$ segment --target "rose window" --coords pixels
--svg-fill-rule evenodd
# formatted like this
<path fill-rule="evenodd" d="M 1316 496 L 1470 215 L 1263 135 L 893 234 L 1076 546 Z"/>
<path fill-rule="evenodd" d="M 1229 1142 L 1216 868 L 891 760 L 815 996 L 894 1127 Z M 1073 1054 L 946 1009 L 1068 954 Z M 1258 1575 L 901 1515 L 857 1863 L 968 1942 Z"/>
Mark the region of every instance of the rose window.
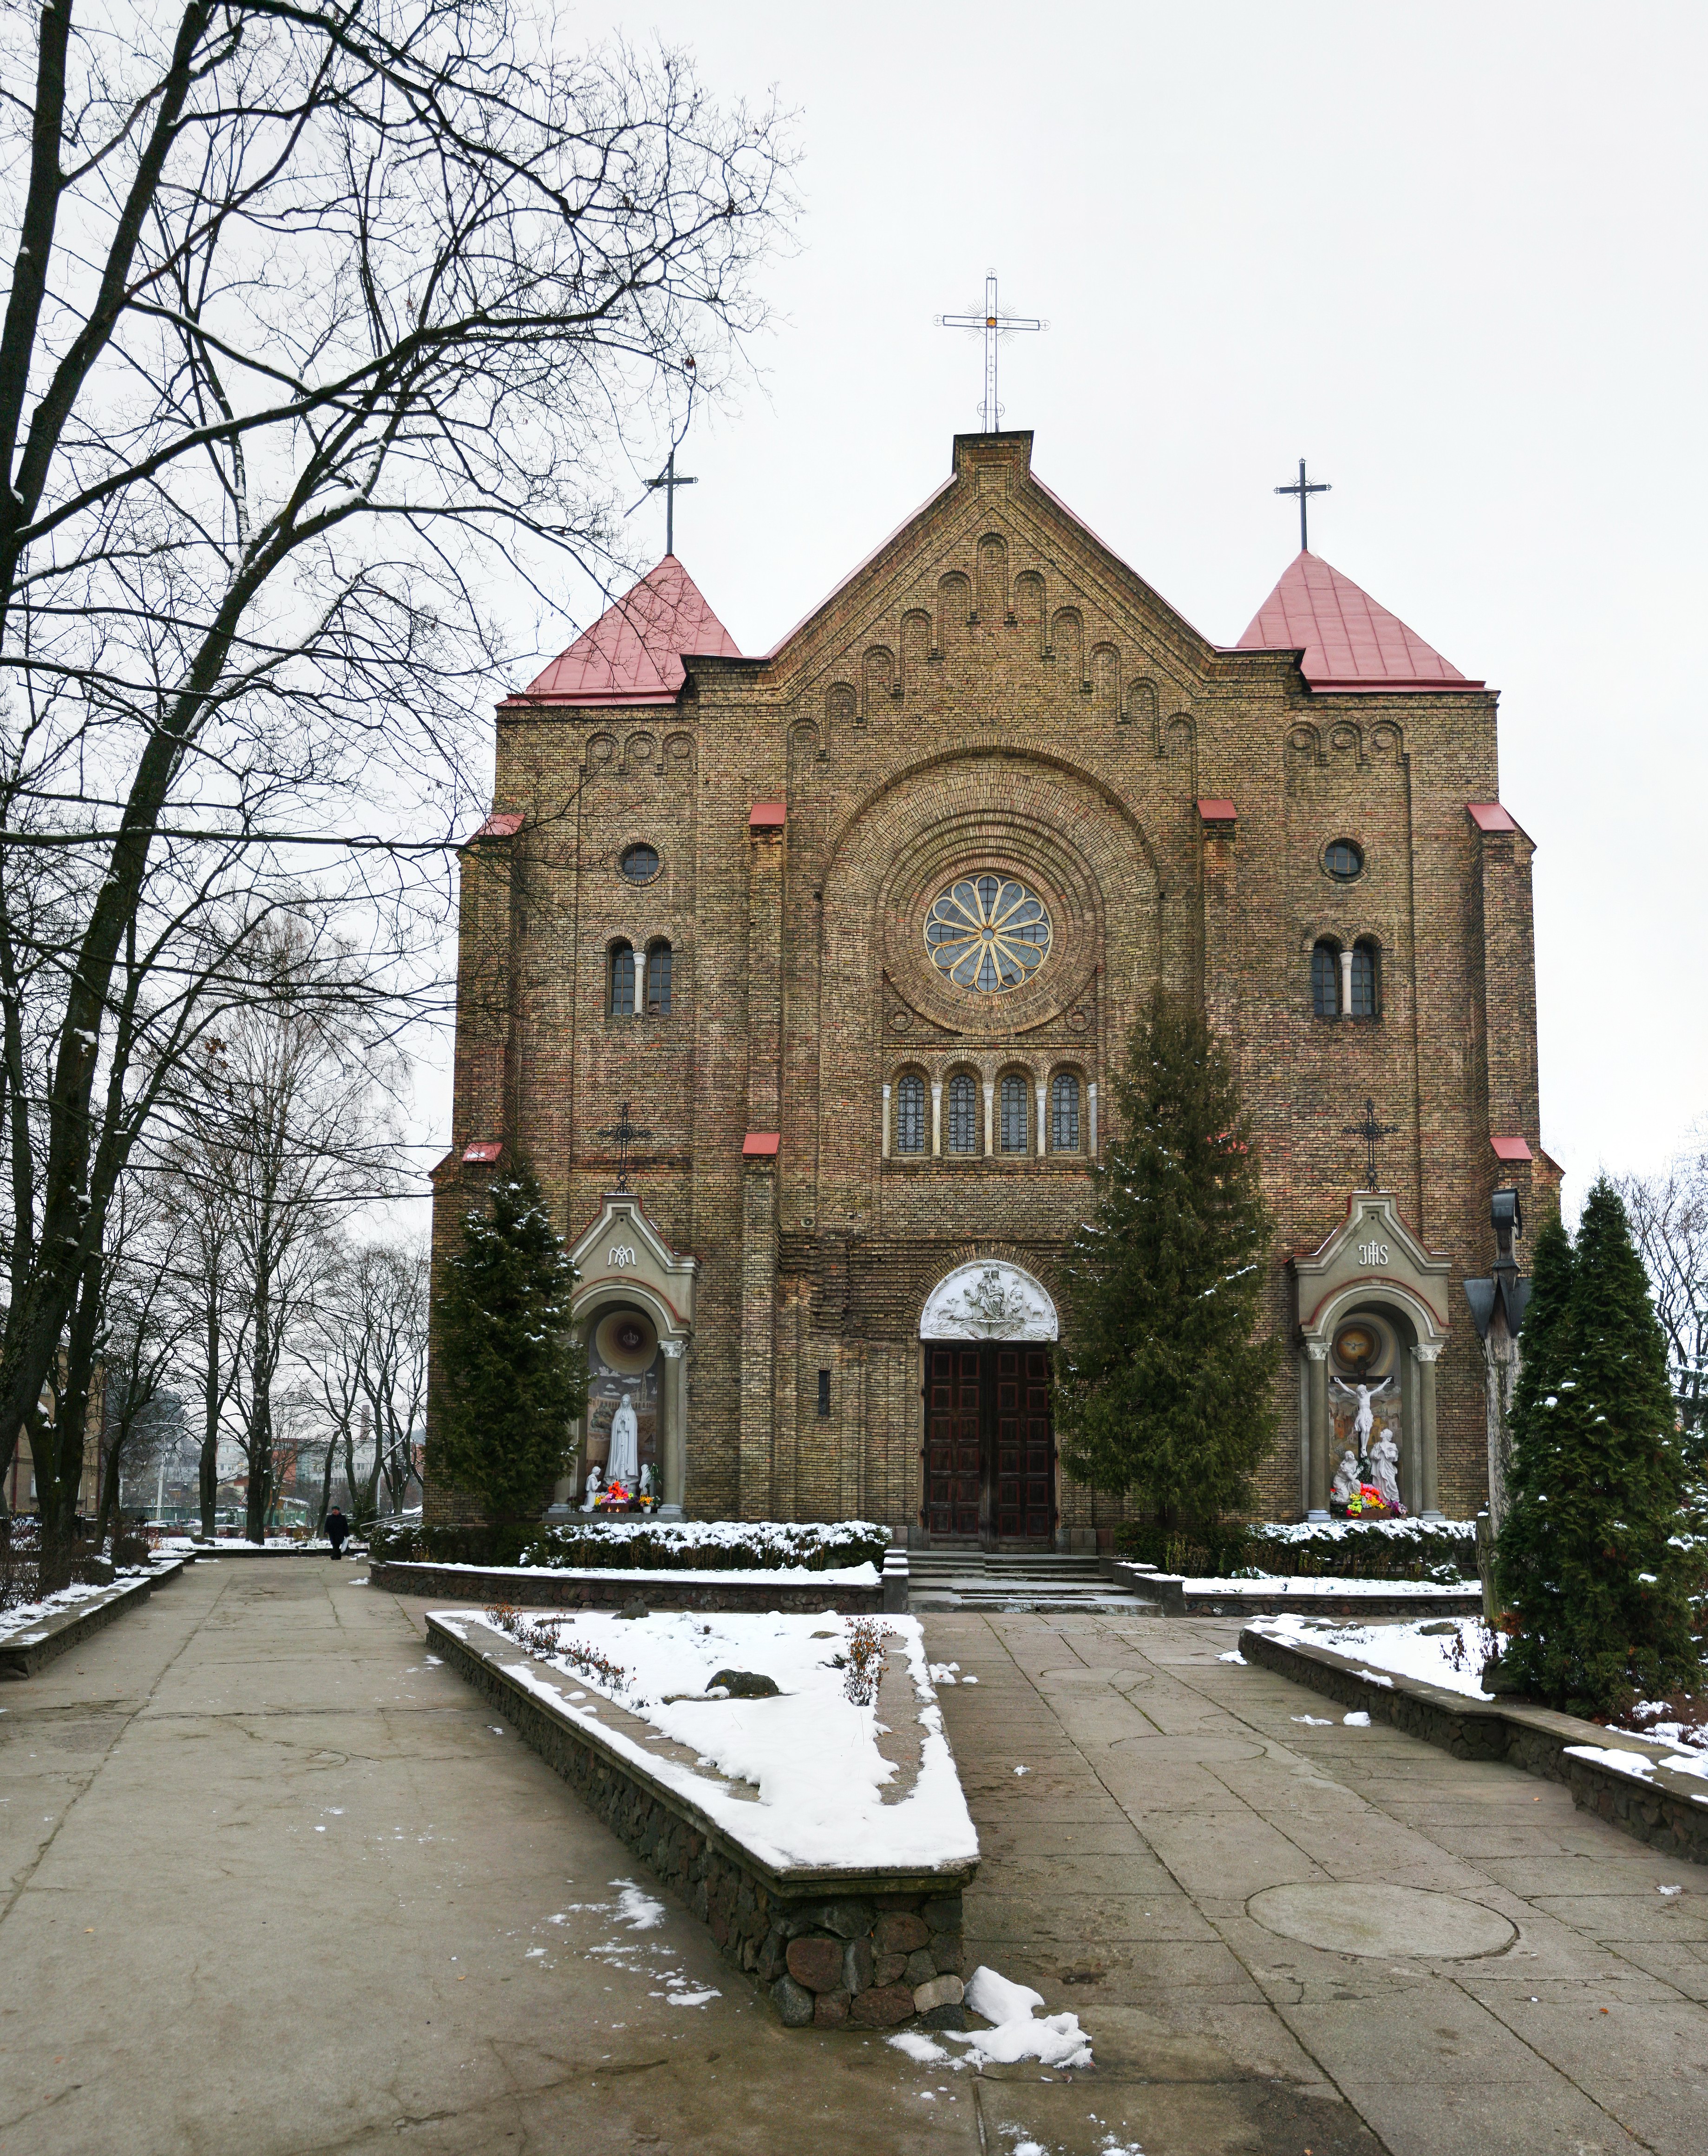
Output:
<path fill-rule="evenodd" d="M 1032 978 L 1049 952 L 1052 932 L 1049 916 L 1041 901 L 1017 880 L 987 874 L 958 881 L 933 901 L 927 915 L 924 937 L 933 965 L 958 987 L 973 992 L 1003 992 L 1021 985 Z"/>

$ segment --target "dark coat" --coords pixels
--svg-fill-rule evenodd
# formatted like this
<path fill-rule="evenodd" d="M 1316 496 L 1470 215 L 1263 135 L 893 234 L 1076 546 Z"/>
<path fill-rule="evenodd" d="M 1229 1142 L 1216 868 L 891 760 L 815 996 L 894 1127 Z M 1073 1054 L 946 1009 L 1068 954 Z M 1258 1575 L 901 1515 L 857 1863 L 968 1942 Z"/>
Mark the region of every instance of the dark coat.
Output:
<path fill-rule="evenodd" d="M 335 1548 L 339 1548 L 350 1532 L 349 1523 L 340 1509 L 335 1507 L 326 1515 L 324 1525 L 326 1535 Z"/>

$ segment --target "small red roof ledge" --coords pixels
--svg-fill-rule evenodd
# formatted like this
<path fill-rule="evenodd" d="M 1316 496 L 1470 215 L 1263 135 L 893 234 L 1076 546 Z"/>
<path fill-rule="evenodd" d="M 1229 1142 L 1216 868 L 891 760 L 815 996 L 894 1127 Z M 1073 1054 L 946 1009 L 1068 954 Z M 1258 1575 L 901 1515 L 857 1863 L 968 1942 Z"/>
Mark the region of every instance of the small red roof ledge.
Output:
<path fill-rule="evenodd" d="M 1236 806 L 1232 799 L 1218 798 L 1198 798 L 1197 807 L 1201 820 L 1207 825 L 1230 825 L 1237 824 L 1238 814 Z"/>
<path fill-rule="evenodd" d="M 464 1147 L 461 1159 L 466 1163 L 489 1163 L 499 1161 L 503 1149 L 502 1141 L 497 1140 L 474 1141 Z"/>
<path fill-rule="evenodd" d="M 1517 1163 L 1531 1162 L 1533 1158 L 1531 1151 L 1523 1136 L 1493 1136 L 1490 1142 L 1496 1158 L 1503 1162 Z"/>
<path fill-rule="evenodd" d="M 780 1133 L 751 1132 L 746 1134 L 742 1150 L 744 1158 L 775 1158 L 780 1149 Z"/>
<path fill-rule="evenodd" d="M 490 815 L 473 834 L 470 843 L 492 839 L 506 838 L 515 835 L 521 827 L 524 819 L 522 812 L 503 812 Z"/>
<path fill-rule="evenodd" d="M 786 803 L 774 801 L 754 803 L 750 813 L 749 829 L 754 830 L 782 829 L 785 824 L 787 814 Z"/>
<path fill-rule="evenodd" d="M 1500 803 L 1472 803 L 1467 804 L 1467 812 L 1478 829 L 1484 833 L 1517 833 L 1521 828 Z"/>

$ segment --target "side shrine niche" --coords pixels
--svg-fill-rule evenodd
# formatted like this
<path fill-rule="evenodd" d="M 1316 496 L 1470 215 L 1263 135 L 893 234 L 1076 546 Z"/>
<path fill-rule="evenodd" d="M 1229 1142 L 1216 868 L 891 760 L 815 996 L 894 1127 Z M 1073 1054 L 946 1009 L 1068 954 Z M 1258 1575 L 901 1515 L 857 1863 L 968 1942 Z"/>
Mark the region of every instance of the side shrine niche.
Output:
<path fill-rule="evenodd" d="M 1366 1190 L 1350 1199 L 1346 1219 L 1316 1250 L 1296 1254 L 1288 1265 L 1295 1293 L 1300 1378 L 1304 1399 L 1301 1497 L 1308 1517 L 1416 1515 L 1439 1518 L 1435 1368 L 1448 1332 L 1446 1306 L 1451 1260 L 1427 1250 L 1402 1219 L 1392 1195 Z"/>

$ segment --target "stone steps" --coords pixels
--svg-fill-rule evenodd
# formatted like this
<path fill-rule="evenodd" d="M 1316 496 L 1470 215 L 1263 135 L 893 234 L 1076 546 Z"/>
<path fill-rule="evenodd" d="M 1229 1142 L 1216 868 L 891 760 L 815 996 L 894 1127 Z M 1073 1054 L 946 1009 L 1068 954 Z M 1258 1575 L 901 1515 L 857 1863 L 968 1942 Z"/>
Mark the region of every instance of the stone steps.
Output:
<path fill-rule="evenodd" d="M 1137 1614 L 1156 1606 L 1105 1581 L 1095 1556 L 949 1549 L 909 1552 L 910 1607 L 916 1611 L 975 1610 L 1061 1614 L 1076 1611 Z"/>

